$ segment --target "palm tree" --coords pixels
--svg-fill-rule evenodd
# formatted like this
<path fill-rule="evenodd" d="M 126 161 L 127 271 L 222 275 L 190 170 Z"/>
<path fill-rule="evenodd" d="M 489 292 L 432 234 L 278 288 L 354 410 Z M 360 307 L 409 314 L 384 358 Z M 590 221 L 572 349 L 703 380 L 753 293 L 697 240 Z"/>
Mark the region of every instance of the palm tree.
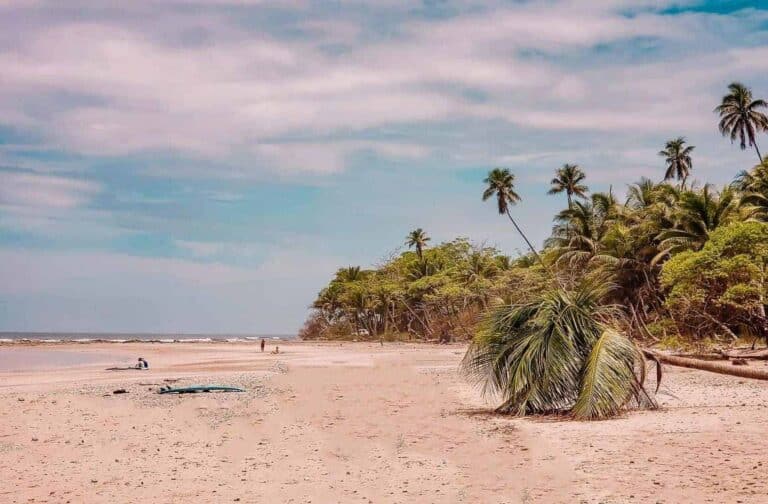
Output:
<path fill-rule="evenodd" d="M 711 232 L 720 226 L 728 224 L 737 216 L 739 202 L 735 191 L 731 186 L 727 186 L 719 193 L 712 189 L 710 185 L 706 185 L 701 191 L 684 191 L 680 196 L 675 213 L 675 227 L 663 231 L 657 236 L 662 250 L 660 254 L 673 253 L 685 250 L 699 250 L 706 242 Z"/>
<path fill-rule="evenodd" d="M 547 241 L 547 245 L 553 248 L 560 263 L 566 261 L 572 266 L 585 263 L 598 254 L 601 237 L 600 228 L 594 205 L 587 201 L 576 201 L 571 208 L 565 209 L 555 216 L 556 224 L 553 229 L 551 238 Z"/>
<path fill-rule="evenodd" d="M 675 178 L 681 181 L 681 187 L 683 188 L 692 168 L 692 162 L 690 154 L 694 150 L 695 146 L 685 145 L 686 141 L 684 137 L 679 137 L 666 142 L 665 149 L 659 152 L 659 155 L 665 158 L 667 168 L 665 174 L 664 181 Z"/>
<path fill-rule="evenodd" d="M 423 258 L 423 250 L 426 246 L 427 242 L 431 240 L 427 235 L 421 228 L 417 228 L 417 229 L 410 232 L 406 238 L 406 245 L 410 248 L 415 247 L 419 258 L 421 261 Z"/>
<path fill-rule="evenodd" d="M 644 388 L 645 361 L 642 351 L 629 339 L 605 323 L 620 316 L 618 307 L 602 303 L 611 285 L 599 280 L 595 282 L 583 282 L 570 292 L 560 288 L 544 289 L 528 304 L 501 306 L 490 312 L 480 327 L 462 362 L 464 372 L 483 386 L 483 391 L 502 399 L 497 411 L 521 415 L 563 412 L 580 419 L 594 419 L 612 417 L 630 404 L 646 407 L 657 407 Z"/>
<path fill-rule="evenodd" d="M 542 259 L 510 213 L 510 206 L 514 205 L 521 200 L 520 196 L 515 192 L 514 185 L 515 176 L 507 168 L 495 168 L 489 172 L 484 182 L 488 185 L 483 193 L 482 200 L 485 201 L 496 195 L 497 202 L 497 208 L 500 215 L 506 214 L 513 224 L 539 262 L 544 266 Z"/>
<path fill-rule="evenodd" d="M 578 165 L 570 164 L 565 164 L 556 171 L 556 175 L 551 181 L 551 188 L 547 193 L 551 195 L 565 192 L 567 196 L 568 208 L 572 208 L 572 200 L 573 196 L 584 198 L 588 191 L 588 187 L 580 182 L 585 181 L 586 175 Z"/>
<path fill-rule="evenodd" d="M 348 267 L 339 269 L 336 273 L 336 281 L 344 283 L 357 281 L 363 279 L 365 274 L 359 266 L 348 266 Z"/>
<path fill-rule="evenodd" d="M 746 217 L 763 221 L 768 221 L 768 156 L 763 162 L 755 166 L 751 171 L 741 171 L 732 184 L 732 187 L 741 192 L 740 205 L 746 212 Z"/>
<path fill-rule="evenodd" d="M 713 110 L 720 115 L 719 129 L 723 136 L 729 136 L 732 142 L 739 138 L 741 150 L 745 150 L 748 145 L 755 148 L 760 163 L 763 160 L 756 141 L 756 134 L 761 130 L 768 131 L 768 116 L 757 110 L 761 108 L 768 108 L 768 103 L 761 99 L 753 100 L 751 89 L 740 83 L 736 82 L 729 85 L 730 93 L 722 98 L 722 103 Z"/>

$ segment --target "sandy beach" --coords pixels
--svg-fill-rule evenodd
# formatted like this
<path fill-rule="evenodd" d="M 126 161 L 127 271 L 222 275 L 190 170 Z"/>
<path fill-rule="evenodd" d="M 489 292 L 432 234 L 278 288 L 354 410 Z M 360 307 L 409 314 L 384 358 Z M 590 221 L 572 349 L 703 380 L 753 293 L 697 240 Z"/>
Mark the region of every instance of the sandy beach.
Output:
<path fill-rule="evenodd" d="M 630 412 L 615 420 L 581 423 L 547 418 L 520 419 L 497 416 L 456 371 L 464 346 L 348 343 L 281 343 L 278 356 L 268 352 L 261 353 L 255 344 L 214 343 L 164 344 L 58 344 L 0 348 L 6 366 L 0 374 L 0 502 L 33 502 L 70 503 L 185 502 L 386 503 L 665 502 L 759 503 L 768 492 L 765 427 L 768 423 L 768 387 L 765 383 L 667 367 L 659 397 L 661 411 Z M 216 383 L 244 387 L 248 392 L 176 396 L 158 395 L 157 388 L 167 384 Z M 150 371 L 104 371 L 105 367 L 132 364 L 139 355 L 151 362 Z M 127 394 L 111 394 L 122 387 Z"/>

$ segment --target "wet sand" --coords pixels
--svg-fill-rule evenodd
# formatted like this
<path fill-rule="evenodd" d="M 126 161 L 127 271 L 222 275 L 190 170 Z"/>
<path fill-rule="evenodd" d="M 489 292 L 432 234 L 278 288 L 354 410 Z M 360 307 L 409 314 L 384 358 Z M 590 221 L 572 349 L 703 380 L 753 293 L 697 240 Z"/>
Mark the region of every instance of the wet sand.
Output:
<path fill-rule="evenodd" d="M 766 502 L 768 384 L 668 367 L 659 397 L 663 410 L 632 412 L 609 422 L 573 422 L 547 418 L 519 419 L 496 416 L 455 370 L 464 350 L 463 346 L 280 343 L 281 354 L 260 353 L 256 344 L 106 344 L 28 346 L 25 351 L 85 353 L 90 360 L 0 371 L 0 502 L 66 502 L 77 503 L 178 502 L 407 503 L 640 502 Z M 169 379 L 175 385 L 218 383 L 245 387 L 247 393 L 162 396 L 155 393 Z M 104 355 L 112 359 L 107 365 L 124 365 L 143 355 L 151 364 L 150 371 L 105 371 Z M 128 394 L 112 395 L 117 388 L 127 389 Z"/>

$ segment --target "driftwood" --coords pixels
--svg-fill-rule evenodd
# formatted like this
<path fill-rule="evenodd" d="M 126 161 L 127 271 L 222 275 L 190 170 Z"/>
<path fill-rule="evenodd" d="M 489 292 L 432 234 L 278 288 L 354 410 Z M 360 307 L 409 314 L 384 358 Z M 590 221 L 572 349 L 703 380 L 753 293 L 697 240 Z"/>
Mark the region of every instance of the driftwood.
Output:
<path fill-rule="evenodd" d="M 721 354 L 724 358 L 735 359 L 763 360 L 768 360 L 768 349 L 763 349 L 761 350 L 736 350 L 722 351 Z"/>
<path fill-rule="evenodd" d="M 764 369 L 756 369 L 752 367 L 743 365 L 735 366 L 731 363 L 727 363 L 722 361 L 711 361 L 674 356 L 655 351 L 647 350 L 643 350 L 644 354 L 651 359 L 655 358 L 660 362 L 675 366 L 688 368 L 744 378 L 763 380 L 768 380 L 768 368 Z"/>

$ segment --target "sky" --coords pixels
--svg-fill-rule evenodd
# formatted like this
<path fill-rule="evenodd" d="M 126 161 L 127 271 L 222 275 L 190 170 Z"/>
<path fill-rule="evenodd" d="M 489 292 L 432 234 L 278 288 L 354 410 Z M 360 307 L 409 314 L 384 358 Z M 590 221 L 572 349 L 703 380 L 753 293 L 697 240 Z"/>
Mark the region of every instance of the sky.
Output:
<path fill-rule="evenodd" d="M 642 175 L 660 180 L 665 167 L 658 153 L 667 139 L 684 135 L 695 148 L 693 178 L 722 185 L 756 162 L 755 152 L 743 151 L 719 135 L 714 109 L 731 81 L 743 81 L 760 97 L 768 98 L 768 0 L 533 0 L 527 1 L 379 0 L 134 0 L 127 2 L 32 0 L 0 0 L 0 331 L 252 333 L 291 333 L 301 327 L 313 298 L 340 265 L 372 266 L 402 247 L 407 232 L 420 226 L 437 242 L 465 236 L 516 256 L 525 244 L 481 197 L 486 171 L 499 165 L 513 171 L 522 201 L 512 211 L 538 245 L 551 231 L 552 215 L 564 206 L 564 198 L 545 195 L 554 170 L 566 162 L 582 166 L 591 189 L 622 192 Z"/>

